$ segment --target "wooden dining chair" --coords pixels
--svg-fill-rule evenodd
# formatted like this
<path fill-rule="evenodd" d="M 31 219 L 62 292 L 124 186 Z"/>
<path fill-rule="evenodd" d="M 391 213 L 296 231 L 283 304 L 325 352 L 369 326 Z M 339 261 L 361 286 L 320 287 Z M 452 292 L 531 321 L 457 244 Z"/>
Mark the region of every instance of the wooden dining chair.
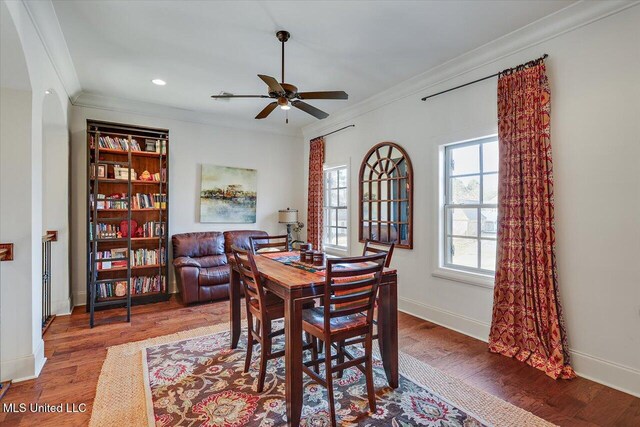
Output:
<path fill-rule="evenodd" d="M 333 386 L 333 373 L 341 375 L 344 370 L 350 367 L 357 367 L 365 374 L 370 411 L 374 412 L 376 408 L 375 394 L 373 378 L 372 352 L 373 319 L 374 307 L 385 261 L 387 255 L 382 253 L 361 257 L 327 259 L 326 276 L 324 287 L 324 306 L 311 308 L 302 310 L 303 331 L 312 336 L 312 355 L 310 360 L 303 363 L 302 370 L 313 379 L 328 389 L 329 407 L 332 425 L 336 426 Z M 365 354 L 357 357 L 348 351 L 347 346 L 354 344 L 363 344 Z M 322 358 L 317 355 L 318 340 L 324 343 L 325 352 Z M 325 367 L 325 377 L 321 377 L 317 370 L 322 363 Z M 341 343 L 340 350 L 332 355 L 333 343 Z"/>
<path fill-rule="evenodd" d="M 248 329 L 247 348 L 244 371 L 248 372 L 252 360 L 253 346 L 259 342 L 261 350 L 258 383 L 256 389 L 259 394 L 263 391 L 266 373 L 267 361 L 284 356 L 284 350 L 272 352 L 272 339 L 284 334 L 284 328 L 272 331 L 272 321 L 284 318 L 284 301 L 273 293 L 269 292 L 264 288 L 262 279 L 256 266 L 253 253 L 233 246 L 232 252 L 244 286 Z M 307 334 L 307 342 L 303 349 L 311 349 L 311 337 Z M 312 308 L 315 302 L 311 301 L 305 304 L 302 308 Z"/>
<path fill-rule="evenodd" d="M 395 242 L 389 243 L 378 242 L 374 242 L 370 240 L 366 240 L 364 245 L 363 252 L 363 256 L 371 254 L 385 253 L 387 255 L 384 266 L 388 268 L 390 265 L 395 245 Z"/>
<path fill-rule="evenodd" d="M 252 249 L 254 254 L 262 252 L 285 252 L 289 250 L 289 239 L 287 235 L 275 235 L 273 236 L 254 236 L 250 237 L 250 241 Z"/>
<path fill-rule="evenodd" d="M 390 243 L 376 242 L 370 240 L 366 240 L 363 249 L 363 256 L 375 254 L 386 254 L 386 257 L 384 265 L 387 269 L 390 265 L 395 245 L 395 242 Z M 374 318 L 373 322 L 376 327 L 375 331 L 372 338 L 375 340 L 379 339 L 379 334 L 377 328 L 377 318 L 375 310 L 374 312 Z M 340 351 L 341 343 L 337 343 L 333 346 Z M 322 352 L 323 350 L 323 343 L 319 343 L 319 351 Z M 376 303 L 376 311 L 377 309 L 377 301 Z"/>
<path fill-rule="evenodd" d="M 284 351 L 271 353 L 272 339 L 285 333 L 283 328 L 272 332 L 272 322 L 284 317 L 284 303 L 282 299 L 264 289 L 261 277 L 257 269 L 252 253 L 233 246 L 232 249 L 237 267 L 244 286 L 248 329 L 247 348 L 244 371 L 248 372 L 251 362 L 254 343 L 259 343 L 261 347 L 260 365 L 257 388 L 258 394 L 263 391 L 266 372 L 267 361 L 284 355 Z"/>

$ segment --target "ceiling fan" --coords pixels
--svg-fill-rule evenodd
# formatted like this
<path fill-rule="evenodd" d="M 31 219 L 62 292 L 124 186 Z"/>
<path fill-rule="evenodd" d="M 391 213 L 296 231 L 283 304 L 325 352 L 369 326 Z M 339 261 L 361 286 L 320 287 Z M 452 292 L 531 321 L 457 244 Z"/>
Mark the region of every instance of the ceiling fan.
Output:
<path fill-rule="evenodd" d="M 243 95 L 223 94 L 210 96 L 215 99 L 236 98 L 268 98 L 276 100 L 267 105 L 254 119 L 264 119 L 278 106 L 284 110 L 289 110 L 292 106 L 301 110 L 319 119 L 323 119 L 329 116 L 329 114 L 303 101 L 313 99 L 335 99 L 344 100 L 348 99 L 348 94 L 343 91 L 333 91 L 299 92 L 297 87 L 289 83 L 285 83 L 284 76 L 284 65 L 285 43 L 290 38 L 290 33 L 286 31 L 278 31 L 276 35 L 278 39 L 282 44 L 282 76 L 280 84 L 274 77 L 258 74 L 258 77 L 266 83 L 269 89 L 267 95 Z"/>

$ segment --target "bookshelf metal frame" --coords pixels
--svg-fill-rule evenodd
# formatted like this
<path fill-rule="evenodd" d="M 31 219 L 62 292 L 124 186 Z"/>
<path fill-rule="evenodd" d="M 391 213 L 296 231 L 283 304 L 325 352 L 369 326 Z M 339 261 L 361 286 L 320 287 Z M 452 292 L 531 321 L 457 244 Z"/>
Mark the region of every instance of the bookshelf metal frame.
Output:
<path fill-rule="evenodd" d="M 90 314 L 90 327 L 94 327 L 94 315 L 96 310 L 113 307 L 126 307 L 126 321 L 130 322 L 132 305 L 164 301 L 169 300 L 169 255 L 168 251 L 169 219 L 169 130 L 93 120 L 87 120 L 87 301 L 87 310 Z M 158 210 L 158 222 L 164 225 L 164 233 L 160 236 L 156 236 L 159 257 L 156 274 L 160 279 L 161 291 L 147 294 L 138 294 L 132 299 L 131 287 L 136 275 L 132 274 L 131 253 L 133 242 L 150 241 L 150 238 L 132 238 L 133 230 L 129 230 L 127 238 L 99 238 L 98 225 L 103 221 L 127 221 L 130 229 L 133 211 L 132 206 L 134 185 L 148 185 L 158 185 L 158 194 L 164 195 L 164 208 L 161 200 Z M 99 137 L 105 135 L 126 138 L 128 142 L 128 150 L 120 152 L 116 150 L 104 150 L 103 154 L 121 155 L 126 153 L 128 174 L 127 180 L 117 179 L 111 180 L 97 177 L 97 164 L 114 165 L 125 165 L 123 161 L 100 160 Z M 107 261 L 126 261 L 126 277 L 100 278 L 98 266 L 105 259 L 98 259 L 97 254 L 101 242 L 127 242 L 127 259 L 111 258 Z M 122 200 L 127 204 L 126 217 L 99 217 L 98 196 L 101 184 L 127 184 L 127 198 Z M 160 181 L 145 183 L 132 179 L 134 156 L 157 157 L 159 164 Z M 98 286 L 103 283 L 113 283 L 126 280 L 127 284 L 126 295 L 122 297 L 110 297 L 101 301 L 98 297 Z M 160 154 L 143 151 L 132 151 L 131 145 L 133 138 L 165 140 L 165 148 L 160 147 Z M 91 145 L 92 135 L 94 142 L 93 149 Z M 162 291 L 163 279 L 166 288 Z M 111 212 L 121 212 L 124 210 L 114 210 Z M 114 269 L 111 271 L 124 271 L 121 269 Z M 163 176 L 163 165 L 165 172 Z"/>

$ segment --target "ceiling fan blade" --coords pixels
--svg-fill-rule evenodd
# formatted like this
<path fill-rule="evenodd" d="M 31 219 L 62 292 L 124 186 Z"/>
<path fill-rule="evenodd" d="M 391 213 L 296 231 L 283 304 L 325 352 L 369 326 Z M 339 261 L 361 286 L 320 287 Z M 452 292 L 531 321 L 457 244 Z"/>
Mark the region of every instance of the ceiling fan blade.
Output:
<path fill-rule="evenodd" d="M 213 95 L 210 97 L 216 99 L 220 98 L 222 99 L 229 98 L 270 98 L 269 96 L 265 95 Z"/>
<path fill-rule="evenodd" d="M 282 86 L 278 82 L 274 77 L 263 75 L 258 74 L 258 77 L 264 81 L 269 87 L 271 91 L 283 95 L 286 93 Z"/>
<path fill-rule="evenodd" d="M 291 102 L 292 105 L 297 108 L 319 119 L 323 119 L 329 116 L 329 114 L 302 101 L 296 100 Z"/>
<path fill-rule="evenodd" d="M 307 100 L 310 99 L 337 99 L 344 100 L 348 99 L 348 94 L 343 91 L 317 91 L 315 92 L 299 92 L 297 95 L 298 98 Z"/>
<path fill-rule="evenodd" d="M 256 119 L 263 119 L 265 118 L 277 107 L 278 103 L 276 102 L 272 102 L 267 105 L 255 118 Z"/>

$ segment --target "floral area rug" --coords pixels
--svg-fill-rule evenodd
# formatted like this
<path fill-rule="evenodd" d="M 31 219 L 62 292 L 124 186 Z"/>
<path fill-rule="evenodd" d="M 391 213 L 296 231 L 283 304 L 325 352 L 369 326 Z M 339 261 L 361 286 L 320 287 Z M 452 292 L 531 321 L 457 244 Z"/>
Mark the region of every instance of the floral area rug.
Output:
<path fill-rule="evenodd" d="M 232 384 L 242 376 L 240 361 L 244 359 L 244 346 L 236 351 L 227 351 L 229 324 L 222 323 L 109 347 L 99 375 L 89 427 L 144 427 L 157 424 L 179 425 L 182 414 L 168 411 L 170 401 L 174 407 L 184 403 L 189 411 L 199 417 L 192 422 L 193 427 L 205 425 L 210 402 L 228 400 L 213 416 L 223 415 L 224 422 L 218 425 L 236 426 L 251 410 L 246 426 L 259 425 L 265 420 L 255 418 L 265 414 L 274 419 L 272 426 L 284 422 L 284 386 L 277 372 L 282 369 L 282 361 L 269 361 L 265 395 L 257 395 L 249 378 L 240 380 L 241 389 Z M 440 409 L 436 402 L 465 414 L 466 425 L 477 423 L 503 427 L 552 427 L 553 424 L 400 351 L 399 358 L 402 385 L 396 403 L 391 403 L 392 397 L 382 397 L 389 392 L 378 365 L 376 373 L 376 388 L 379 408 L 377 414 L 368 414 L 368 406 L 362 398 L 353 397 L 353 392 L 364 397 L 364 390 L 356 391 L 360 380 L 358 372 L 348 372 L 342 379 L 343 383 L 356 382 L 336 386 L 336 395 L 340 393 L 339 410 L 359 419 L 347 422 L 341 412 L 342 422 L 354 425 L 394 425 L 392 410 L 401 407 L 407 384 L 413 387 L 413 393 L 433 400 L 430 404 L 421 403 L 429 400 L 415 399 L 412 403 L 405 397 L 406 407 L 424 408 L 418 412 L 412 409 L 395 420 L 395 426 L 430 424 L 424 419 L 418 421 L 410 415 L 422 412 L 435 420 Z M 322 426 L 326 419 L 321 400 L 324 390 L 307 381 L 305 391 L 305 424 Z M 175 366 L 164 365 L 165 369 L 159 368 L 164 361 L 157 357 L 163 351 L 173 352 L 177 356 Z M 457 425 L 460 415 L 447 425 L 446 417 L 438 422 L 432 420 L 431 425 L 449 427 Z M 240 399 L 241 407 L 237 406 L 233 393 L 243 393 L 244 400 Z M 206 388 L 197 382 L 207 377 L 211 383 Z M 207 398 L 211 398 L 197 408 L 205 413 L 197 414 L 194 407 Z M 235 420 L 224 413 L 244 414 Z M 258 368 L 254 365 L 249 375 L 254 379 Z M 232 385 L 225 389 L 215 389 L 223 384 L 220 380 Z M 158 376 L 151 386 L 153 368 Z M 206 374 L 207 368 L 214 372 L 221 370 L 216 374 Z M 207 425 L 216 425 L 215 420 Z M 386 405 L 387 414 L 382 408 Z"/>
<path fill-rule="evenodd" d="M 263 393 L 256 393 L 255 389 L 259 368 L 259 347 L 257 346 L 249 373 L 243 373 L 247 342 L 242 340 L 236 350 L 229 350 L 229 331 L 150 347 L 143 352 L 146 375 L 148 417 L 158 426 L 221 426 L 230 427 L 253 426 L 286 426 L 285 385 L 284 358 L 269 361 Z M 388 426 L 479 427 L 487 424 L 465 409 L 458 407 L 421 385 L 401 375 L 399 389 L 389 389 L 381 360 L 375 359 L 374 371 L 377 405 L 375 413 L 369 413 L 364 374 L 356 368 L 346 370 L 342 378 L 334 381 L 337 421 L 341 426 Z M 304 375 L 304 393 L 301 426 L 330 426 L 326 389 Z M 274 351 L 282 350 L 284 340 L 282 336 L 274 344 Z M 353 348 L 354 354 L 360 350 Z"/>

